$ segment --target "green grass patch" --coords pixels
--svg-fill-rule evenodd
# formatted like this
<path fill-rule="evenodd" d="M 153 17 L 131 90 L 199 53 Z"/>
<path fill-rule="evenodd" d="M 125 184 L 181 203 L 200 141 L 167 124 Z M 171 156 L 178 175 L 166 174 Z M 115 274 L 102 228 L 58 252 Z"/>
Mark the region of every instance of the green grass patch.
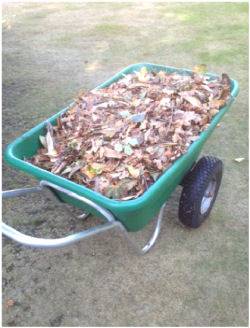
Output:
<path fill-rule="evenodd" d="M 79 33 L 72 32 L 68 32 L 68 33 L 63 34 L 60 36 L 54 39 L 53 42 L 56 46 L 71 46 L 72 43 L 75 38 L 79 36 Z"/>
<path fill-rule="evenodd" d="M 85 8 L 87 4 L 85 3 L 81 4 L 77 3 L 63 3 L 63 10 L 70 11 L 75 11 L 83 9 L 84 6 Z"/>
<path fill-rule="evenodd" d="M 90 35 L 93 34 L 97 34 L 101 36 L 112 36 L 116 35 L 116 36 L 129 34 L 131 31 L 132 30 L 134 31 L 134 29 L 131 29 L 132 28 L 126 25 L 125 25 L 110 23 L 102 23 L 95 25 L 95 27 L 89 31 Z"/>
<path fill-rule="evenodd" d="M 120 36 L 126 37 L 128 35 L 129 37 L 134 30 L 125 25 L 113 24 L 104 23 L 100 23 L 91 28 L 86 27 L 86 29 L 82 29 L 77 31 L 70 30 L 65 33 L 61 33 L 52 39 L 52 43 L 57 47 L 72 47 L 72 46 L 77 48 L 81 47 L 84 40 L 88 43 L 90 42 L 94 45 L 99 40 L 104 38 L 108 39 L 112 37 L 112 47 L 114 51 L 120 53 L 120 49 L 119 44 L 123 43 L 123 40 L 120 39 Z M 114 44 L 119 48 L 115 50 Z M 118 43 L 114 41 L 119 40 Z M 98 49 L 98 43 L 97 46 Z"/>
<path fill-rule="evenodd" d="M 88 8 L 96 12 L 96 10 L 99 10 L 101 12 L 102 10 L 106 10 L 108 9 L 114 11 L 118 11 L 129 8 L 133 5 L 132 3 L 120 2 L 108 2 L 104 3 L 98 2 L 100 3 L 88 3 Z"/>
<path fill-rule="evenodd" d="M 228 64 L 233 63 L 237 60 L 241 60 L 242 58 L 241 54 L 239 53 L 239 49 L 224 49 L 224 50 L 204 51 L 199 52 L 198 55 L 198 56 L 201 61 L 206 63 L 223 64 L 227 63 Z M 243 59 L 244 61 L 245 57 L 243 57 Z"/>
<path fill-rule="evenodd" d="M 49 15 L 54 13 L 58 11 L 55 9 L 45 9 L 47 10 L 40 9 L 39 11 L 35 12 L 31 12 L 25 15 L 24 14 L 20 20 L 20 22 L 23 24 L 34 24 L 37 22 L 41 23 L 39 21 L 47 18 Z"/>
<path fill-rule="evenodd" d="M 213 30 L 213 23 L 217 20 L 227 19 L 231 16 L 236 19 L 237 17 L 242 20 L 247 19 L 248 15 L 248 3 L 210 3 L 192 4 L 188 4 L 181 4 L 177 5 L 171 4 L 167 5 L 163 4 L 158 5 L 158 11 L 161 17 L 167 17 L 170 13 L 174 13 L 175 17 L 181 21 L 188 24 L 203 24 L 208 22 Z"/>

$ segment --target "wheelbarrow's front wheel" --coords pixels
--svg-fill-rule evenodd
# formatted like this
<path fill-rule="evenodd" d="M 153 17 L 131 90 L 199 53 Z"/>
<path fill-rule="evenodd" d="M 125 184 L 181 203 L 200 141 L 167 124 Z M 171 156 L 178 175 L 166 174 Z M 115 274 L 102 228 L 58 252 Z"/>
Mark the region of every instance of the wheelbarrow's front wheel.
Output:
<path fill-rule="evenodd" d="M 215 201 L 221 182 L 223 167 L 222 161 L 214 157 L 210 156 L 205 156 L 200 159 L 189 174 L 185 178 L 183 186 L 183 190 L 181 195 L 179 207 L 179 219 L 183 224 L 192 228 L 198 228 L 202 223 L 209 215 Z"/>

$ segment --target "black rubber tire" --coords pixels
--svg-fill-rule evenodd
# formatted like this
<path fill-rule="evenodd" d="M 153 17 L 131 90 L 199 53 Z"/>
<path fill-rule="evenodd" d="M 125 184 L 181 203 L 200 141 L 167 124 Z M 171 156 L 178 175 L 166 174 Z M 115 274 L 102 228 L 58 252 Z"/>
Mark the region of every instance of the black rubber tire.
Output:
<path fill-rule="evenodd" d="M 189 174 L 186 176 L 183 184 L 183 188 L 179 204 L 179 220 L 186 226 L 193 228 L 198 228 L 202 223 L 209 215 L 216 199 L 221 182 L 223 169 L 223 162 L 215 157 L 209 156 L 205 156 L 200 159 Z M 205 213 L 201 206 L 203 197 L 205 196 L 205 192 L 210 184 L 210 183 L 214 182 L 213 196 L 207 209 L 205 207 Z"/>

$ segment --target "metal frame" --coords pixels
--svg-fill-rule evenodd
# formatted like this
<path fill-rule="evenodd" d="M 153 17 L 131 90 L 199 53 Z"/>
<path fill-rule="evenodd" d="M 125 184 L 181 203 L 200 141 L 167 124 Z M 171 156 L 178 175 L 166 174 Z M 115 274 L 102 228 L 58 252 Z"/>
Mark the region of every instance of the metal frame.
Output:
<path fill-rule="evenodd" d="M 2 198 L 10 198 L 17 197 L 31 193 L 44 192 L 45 190 L 49 197 L 69 211 L 71 215 L 73 215 L 65 205 L 65 203 L 61 202 L 53 192 L 55 190 L 63 193 L 75 199 L 79 200 L 97 210 L 106 219 L 106 223 L 98 225 L 89 229 L 66 236 L 61 238 L 49 239 L 33 237 L 22 233 L 2 222 L 2 233 L 13 240 L 27 246 L 30 246 L 40 248 L 58 248 L 73 244 L 81 240 L 100 233 L 113 229 L 119 229 L 125 236 L 139 254 L 145 254 L 153 247 L 160 233 L 161 225 L 165 204 L 161 208 L 156 220 L 155 228 L 150 238 L 143 248 L 140 248 L 131 238 L 128 232 L 121 222 L 117 221 L 112 213 L 99 205 L 88 199 L 75 193 L 65 189 L 47 181 L 41 181 L 38 187 L 16 189 L 2 192 Z M 84 219 L 91 214 L 83 214 L 76 217 Z"/>

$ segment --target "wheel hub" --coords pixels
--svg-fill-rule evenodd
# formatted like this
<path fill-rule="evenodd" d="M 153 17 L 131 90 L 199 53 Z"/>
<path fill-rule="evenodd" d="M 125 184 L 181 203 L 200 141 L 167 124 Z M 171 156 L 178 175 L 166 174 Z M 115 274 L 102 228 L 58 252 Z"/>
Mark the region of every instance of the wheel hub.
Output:
<path fill-rule="evenodd" d="M 213 181 L 210 181 L 206 189 L 203 197 L 201 202 L 201 206 L 200 210 L 201 214 L 205 214 L 208 210 L 209 209 L 213 199 L 215 195 L 216 188 L 217 182 L 216 184 L 216 180 L 211 180 Z"/>

